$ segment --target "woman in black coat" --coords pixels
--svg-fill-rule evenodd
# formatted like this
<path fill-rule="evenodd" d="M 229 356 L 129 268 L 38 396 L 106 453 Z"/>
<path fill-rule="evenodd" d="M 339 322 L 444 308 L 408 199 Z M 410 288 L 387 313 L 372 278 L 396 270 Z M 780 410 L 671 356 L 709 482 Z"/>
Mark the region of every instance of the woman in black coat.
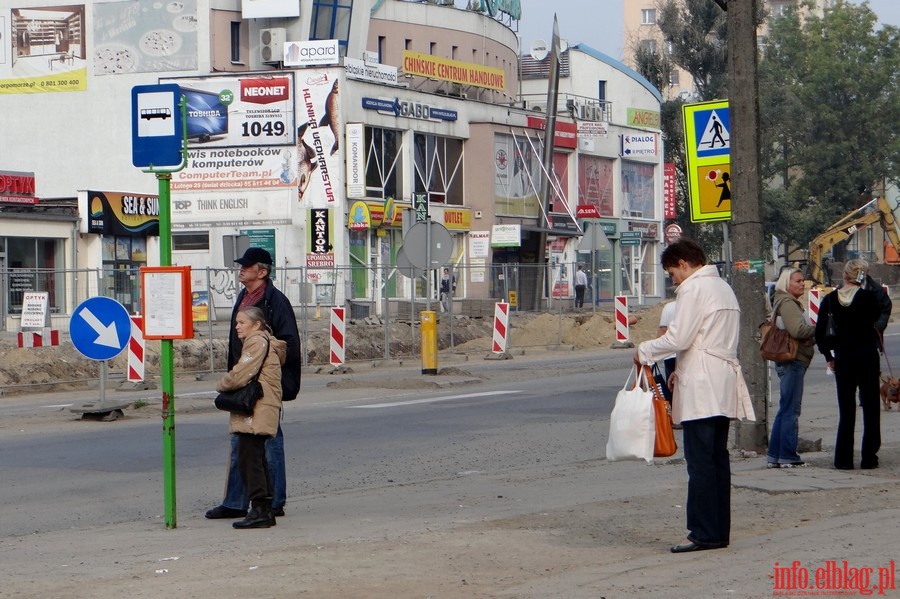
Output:
<path fill-rule="evenodd" d="M 843 274 L 843 286 L 827 295 L 821 302 L 815 333 L 816 344 L 828 363 L 828 367 L 834 371 L 839 409 L 839 421 L 835 445 L 834 468 L 850 470 L 854 468 L 854 434 L 857 405 L 856 400 L 857 388 L 863 412 L 863 432 L 860 468 L 865 469 L 878 468 L 878 452 L 881 443 L 879 387 L 880 365 L 879 350 L 881 343 L 876 324 L 881 314 L 879 303 L 874 293 L 861 287 L 866 278 L 868 263 L 863 260 L 851 260 L 846 263 Z M 834 324 L 834 330 L 830 331 L 829 319 Z"/>

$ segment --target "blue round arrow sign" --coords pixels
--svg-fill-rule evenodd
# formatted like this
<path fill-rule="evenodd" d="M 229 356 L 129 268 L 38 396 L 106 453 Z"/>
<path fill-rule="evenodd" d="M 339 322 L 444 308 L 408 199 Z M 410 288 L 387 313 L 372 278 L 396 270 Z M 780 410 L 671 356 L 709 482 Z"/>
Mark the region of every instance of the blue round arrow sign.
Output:
<path fill-rule="evenodd" d="M 121 353 L 128 344 L 131 334 L 131 322 L 129 314 L 122 304 L 113 299 L 105 297 L 94 297 L 86 300 L 77 306 L 70 320 L 70 337 L 76 349 L 87 358 L 100 361 L 110 359 Z"/>

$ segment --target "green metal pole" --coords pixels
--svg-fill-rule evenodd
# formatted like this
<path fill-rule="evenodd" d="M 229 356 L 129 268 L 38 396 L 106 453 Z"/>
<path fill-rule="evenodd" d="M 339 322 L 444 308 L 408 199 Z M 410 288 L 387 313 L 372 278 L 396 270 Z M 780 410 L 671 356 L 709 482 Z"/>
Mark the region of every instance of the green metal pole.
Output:
<path fill-rule="evenodd" d="M 173 339 L 162 339 L 160 353 L 161 367 L 163 436 L 163 458 L 165 521 L 167 528 L 173 529 L 177 527 L 176 506 L 175 446 L 175 407 Z M 161 172 L 156 174 L 159 185 L 160 266 L 171 266 L 172 247 L 171 240 L 170 193 L 171 173 Z"/>
<path fill-rule="evenodd" d="M 173 339 L 162 339 L 160 351 L 162 393 L 163 443 L 164 502 L 165 522 L 168 529 L 177 528 L 176 507 L 175 443 L 175 408 Z M 174 169 L 156 170 L 152 164 L 146 172 L 153 172 L 158 179 L 159 206 L 160 266 L 171 266 L 172 254 L 170 188 L 171 182 L 171 173 L 183 170 L 187 164 L 187 144 L 186 101 L 182 95 L 178 103 L 182 119 L 182 164 Z"/>

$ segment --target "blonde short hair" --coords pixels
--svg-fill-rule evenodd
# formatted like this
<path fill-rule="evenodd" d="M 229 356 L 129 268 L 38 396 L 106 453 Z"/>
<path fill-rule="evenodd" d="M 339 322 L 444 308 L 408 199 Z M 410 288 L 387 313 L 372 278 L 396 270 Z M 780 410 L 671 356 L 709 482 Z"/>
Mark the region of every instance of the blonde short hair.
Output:
<path fill-rule="evenodd" d="M 782 271 L 776 283 L 775 287 L 775 291 L 779 291 L 787 293 L 790 280 L 794 273 L 803 272 L 797 268 L 786 268 L 782 270 Z"/>

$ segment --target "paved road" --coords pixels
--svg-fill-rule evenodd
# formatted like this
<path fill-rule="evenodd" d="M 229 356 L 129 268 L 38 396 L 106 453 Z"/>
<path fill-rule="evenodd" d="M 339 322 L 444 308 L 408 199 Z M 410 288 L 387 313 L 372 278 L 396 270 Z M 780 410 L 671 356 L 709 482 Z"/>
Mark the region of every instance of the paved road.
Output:
<path fill-rule="evenodd" d="M 191 589 L 196 597 L 232 596 L 234 581 L 251 585 L 253 580 L 232 570 L 246 556 L 275 552 L 259 539 L 276 539 L 281 551 L 268 557 L 299 565 L 283 572 L 282 596 L 387 597 L 426 596 L 425 588 L 436 589 L 432 596 L 587 597 L 772 596 L 773 562 L 843 559 L 856 566 L 882 567 L 895 557 L 900 518 L 895 482 L 900 478 L 900 413 L 884 414 L 883 468 L 873 473 L 833 471 L 827 451 L 807 456 L 812 468 L 786 473 L 765 470 L 762 457 L 734 458 L 736 536 L 730 550 L 674 559 L 664 550 L 682 534 L 684 470 L 678 455 L 649 469 L 638 463 L 609 464 L 602 459 L 609 409 L 628 367 L 630 352 L 603 350 L 591 353 L 525 355 L 508 362 L 441 363 L 450 373 L 425 381 L 415 365 L 367 368 L 345 376 L 305 374 L 303 399 L 288 406 L 285 420 L 290 488 L 288 516 L 263 537 L 234 537 L 226 524 L 204 520 L 201 513 L 219 496 L 227 444 L 224 417 L 210 408 L 209 382 L 179 381 L 177 428 L 179 532 L 165 530 L 162 522 L 161 429 L 155 403 L 115 423 L 81 422 L 60 405 L 89 399 L 71 394 L 5 398 L 0 403 L 0 468 L 4 475 L 0 498 L 5 507 L 0 526 L 0 569 L 13 591 L 50 590 L 49 596 L 154 596 L 153 592 L 116 594 L 115 582 L 125 577 L 155 590 L 153 574 L 170 555 L 184 561 L 167 565 L 169 591 Z M 802 430 L 805 437 L 821 437 L 829 449 L 835 422 L 833 383 L 819 358 L 808 373 Z M 98 594 L 60 591 L 77 571 L 77 579 Z M 475 578 L 479 572 L 490 584 L 479 589 L 458 587 L 460 577 Z M 899 339 L 888 336 L 889 354 L 895 355 Z M 424 588 L 403 580 L 429 580 Z M 444 387 L 422 389 L 440 380 Z"/>

